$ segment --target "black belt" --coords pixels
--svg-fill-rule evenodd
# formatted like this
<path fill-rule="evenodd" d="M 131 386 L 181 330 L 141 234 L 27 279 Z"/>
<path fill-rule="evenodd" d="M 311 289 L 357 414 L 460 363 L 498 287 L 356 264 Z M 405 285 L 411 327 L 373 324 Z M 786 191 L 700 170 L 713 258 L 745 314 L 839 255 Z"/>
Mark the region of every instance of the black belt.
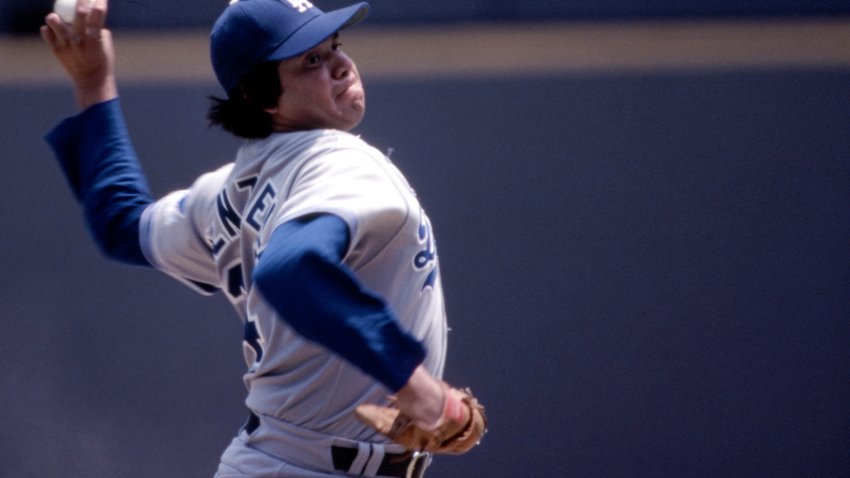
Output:
<path fill-rule="evenodd" d="M 406 478 L 420 478 L 424 477 L 424 473 L 430 462 L 431 457 L 429 453 L 408 452 L 403 454 L 398 454 L 386 453 L 376 473 L 379 476 Z M 336 446 L 332 446 L 331 450 L 334 468 L 339 471 L 349 473 L 353 472 L 358 474 L 358 471 L 351 470 L 351 466 L 357 457 L 359 449 Z M 363 473 L 361 469 L 359 473 Z"/>
<path fill-rule="evenodd" d="M 377 476 L 405 478 L 423 478 L 425 470 L 429 465 L 431 460 L 431 453 L 408 452 L 401 454 L 386 453 L 377 471 Z M 359 452 L 358 448 L 350 448 L 332 445 L 331 450 L 333 465 L 336 470 L 348 473 L 355 473 L 362 474 L 364 470 L 351 470 L 352 465 L 356 459 Z M 250 435 L 260 426 L 260 418 L 255 414 L 251 413 L 242 429 Z"/>

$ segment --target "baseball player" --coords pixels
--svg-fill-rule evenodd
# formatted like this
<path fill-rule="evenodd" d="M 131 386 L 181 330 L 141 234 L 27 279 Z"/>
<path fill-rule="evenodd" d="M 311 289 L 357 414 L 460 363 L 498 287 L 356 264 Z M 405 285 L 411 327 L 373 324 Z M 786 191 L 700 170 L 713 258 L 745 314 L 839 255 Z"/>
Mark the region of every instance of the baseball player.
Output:
<path fill-rule="evenodd" d="M 430 221 L 402 175 L 383 154 L 348 132 L 360 122 L 365 112 L 364 89 L 355 63 L 341 50 L 339 31 L 360 22 L 369 10 L 365 2 L 325 13 L 306 0 L 244 0 L 230 3 L 214 26 L 210 38 L 212 65 L 226 96 L 215 100 L 208 116 L 211 122 L 244 139 L 234 161 L 199 177 L 191 186 L 156 200 L 151 196 L 126 131 L 114 75 L 114 52 L 110 32 L 104 28 L 108 0 L 79 0 L 72 24 L 66 24 L 54 13 L 47 16 L 40 33 L 70 78 L 80 112 L 59 124 L 47 136 L 97 244 L 108 257 L 129 264 L 156 267 L 203 294 L 224 293 L 244 324 L 248 421 L 222 455 L 216 477 L 422 476 L 431 459 L 430 453 L 465 453 L 482 437 L 486 424 L 482 408 L 469 392 L 452 388 L 441 380 L 445 359 L 447 328 L 436 247 Z"/>

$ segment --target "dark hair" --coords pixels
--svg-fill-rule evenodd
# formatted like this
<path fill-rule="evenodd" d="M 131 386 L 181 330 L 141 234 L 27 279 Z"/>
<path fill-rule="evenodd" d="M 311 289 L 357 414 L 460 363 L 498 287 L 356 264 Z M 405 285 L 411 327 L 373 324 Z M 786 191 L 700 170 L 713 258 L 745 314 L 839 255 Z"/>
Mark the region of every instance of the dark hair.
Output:
<path fill-rule="evenodd" d="M 223 99 L 212 96 L 208 98 L 214 103 L 210 106 L 207 117 L 211 126 L 220 126 L 225 130 L 239 137 L 251 139 L 259 139 L 268 137 L 273 131 L 272 116 L 263 109 L 276 106 L 282 92 L 278 68 L 279 62 L 265 62 L 260 64 L 251 71 L 234 90 L 228 93 L 228 99 Z"/>

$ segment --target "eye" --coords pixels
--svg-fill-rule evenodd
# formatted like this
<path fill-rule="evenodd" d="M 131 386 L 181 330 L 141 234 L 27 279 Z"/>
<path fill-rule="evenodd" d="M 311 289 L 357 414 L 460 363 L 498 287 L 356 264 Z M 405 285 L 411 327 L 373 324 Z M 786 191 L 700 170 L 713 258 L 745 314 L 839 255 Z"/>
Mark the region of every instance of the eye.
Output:
<path fill-rule="evenodd" d="M 307 65 L 315 65 L 321 62 L 321 56 L 318 54 L 311 54 L 306 57 L 305 61 Z"/>
<path fill-rule="evenodd" d="M 332 49 L 335 51 L 339 51 L 343 43 L 339 42 L 336 42 L 332 44 Z"/>

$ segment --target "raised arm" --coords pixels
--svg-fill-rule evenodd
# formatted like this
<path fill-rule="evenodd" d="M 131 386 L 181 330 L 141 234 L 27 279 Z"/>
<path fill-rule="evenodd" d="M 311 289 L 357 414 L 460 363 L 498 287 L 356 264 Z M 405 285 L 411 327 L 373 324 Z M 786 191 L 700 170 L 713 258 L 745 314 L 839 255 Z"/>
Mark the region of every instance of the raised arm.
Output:
<path fill-rule="evenodd" d="M 84 208 L 87 225 L 101 250 L 110 258 L 130 264 L 149 265 L 139 246 L 139 220 L 144 209 L 153 200 L 131 144 L 117 99 L 118 95 L 114 72 L 114 51 L 110 32 L 104 28 L 107 9 L 107 0 L 79 0 L 73 24 L 67 24 L 55 13 L 48 14 L 41 29 L 41 35 L 68 75 L 81 113 L 64 121 L 47 135 L 47 139 L 55 154 L 76 198 Z"/>

